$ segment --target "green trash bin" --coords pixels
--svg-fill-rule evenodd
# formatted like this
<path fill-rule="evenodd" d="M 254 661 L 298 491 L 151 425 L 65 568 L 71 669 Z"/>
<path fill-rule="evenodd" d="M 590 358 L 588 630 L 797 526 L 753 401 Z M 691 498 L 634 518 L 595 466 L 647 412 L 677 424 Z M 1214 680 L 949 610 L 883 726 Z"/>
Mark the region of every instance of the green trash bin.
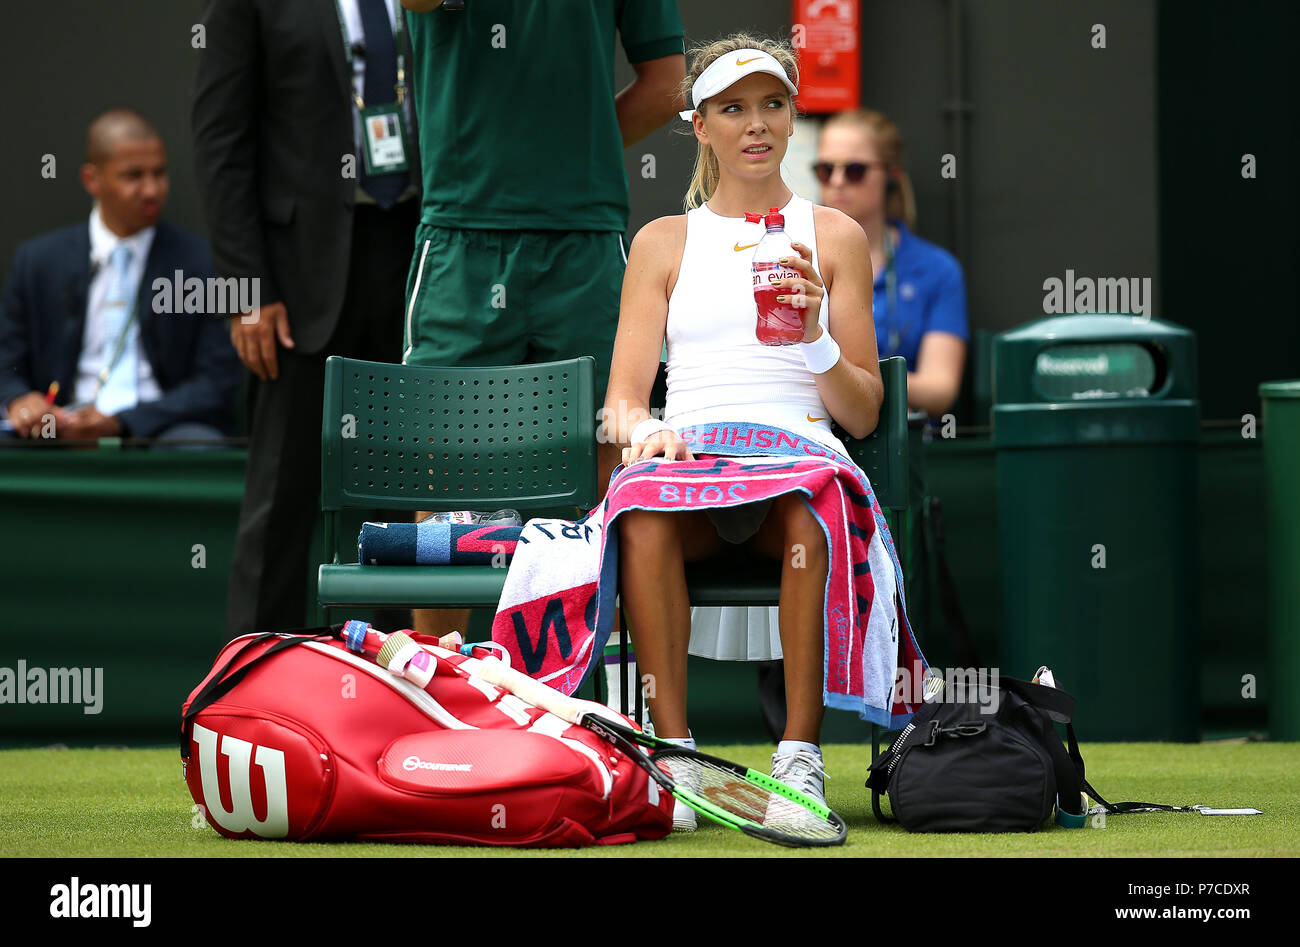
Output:
<path fill-rule="evenodd" d="M 1199 677 L 1196 613 L 1196 446 L 1199 416 L 1194 333 L 1166 322 L 1121 315 L 1082 315 L 1040 319 L 999 335 L 994 342 L 993 442 L 996 451 L 999 557 L 1003 614 L 1000 645 L 1000 673 L 1028 678 L 1040 664 L 1050 666 L 1061 686 L 1078 698 L 1082 735 L 1091 740 L 1198 741 Z"/>
<path fill-rule="evenodd" d="M 1263 383 L 1258 389 L 1263 404 L 1262 419 L 1268 529 L 1270 665 L 1268 669 L 1269 735 L 1272 740 L 1300 741 L 1300 690 L 1294 684 L 1300 669 L 1300 489 L 1300 380 Z"/>

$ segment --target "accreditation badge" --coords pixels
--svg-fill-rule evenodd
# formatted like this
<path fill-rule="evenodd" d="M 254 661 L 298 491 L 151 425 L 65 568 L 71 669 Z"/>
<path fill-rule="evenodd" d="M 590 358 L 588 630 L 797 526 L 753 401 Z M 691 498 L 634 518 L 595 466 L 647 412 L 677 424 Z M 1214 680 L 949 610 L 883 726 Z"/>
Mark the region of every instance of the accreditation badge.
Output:
<path fill-rule="evenodd" d="M 360 111 L 363 135 L 363 155 L 368 175 L 378 175 L 408 171 L 407 148 L 407 135 L 404 118 L 400 106 L 394 103 L 368 107 Z"/>

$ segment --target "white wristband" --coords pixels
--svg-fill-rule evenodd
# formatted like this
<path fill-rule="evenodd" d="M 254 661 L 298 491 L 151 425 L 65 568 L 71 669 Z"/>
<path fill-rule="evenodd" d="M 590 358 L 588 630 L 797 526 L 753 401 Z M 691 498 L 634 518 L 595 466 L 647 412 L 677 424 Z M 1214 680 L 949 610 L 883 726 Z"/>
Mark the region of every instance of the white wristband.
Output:
<path fill-rule="evenodd" d="M 839 361 L 841 353 L 838 345 L 824 328 L 821 334 L 814 342 L 800 342 L 800 349 L 802 353 L 807 367 L 813 374 L 821 374 L 830 370 Z"/>
<path fill-rule="evenodd" d="M 630 444 L 642 443 L 655 433 L 666 430 L 672 430 L 671 426 L 660 419 L 649 417 L 638 423 L 632 430 L 630 437 Z"/>

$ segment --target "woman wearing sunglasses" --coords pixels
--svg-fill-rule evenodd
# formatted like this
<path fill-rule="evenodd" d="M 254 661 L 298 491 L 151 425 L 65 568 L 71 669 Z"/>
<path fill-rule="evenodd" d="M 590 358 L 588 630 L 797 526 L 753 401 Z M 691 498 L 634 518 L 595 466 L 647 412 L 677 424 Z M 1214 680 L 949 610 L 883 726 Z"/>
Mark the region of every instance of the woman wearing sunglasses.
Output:
<path fill-rule="evenodd" d="M 880 112 L 861 110 L 836 114 L 825 123 L 819 137 L 818 159 L 813 169 L 822 185 L 821 201 L 855 219 L 868 237 L 874 276 L 873 309 L 878 349 L 882 358 L 900 355 L 908 361 L 908 405 L 937 418 L 949 409 L 960 389 L 968 333 L 964 279 L 961 266 L 950 253 L 914 234 L 916 211 L 911 183 L 903 166 L 903 143 L 897 126 Z"/>
<path fill-rule="evenodd" d="M 793 129 L 797 68 L 789 46 L 738 34 L 696 50 L 686 80 L 687 118 L 698 142 L 697 165 L 686 199 L 687 215 L 657 219 L 639 231 L 630 249 L 604 415 L 607 435 L 625 445 L 624 464 L 660 455 L 669 461 L 694 459 L 678 432 L 692 425 L 737 420 L 776 425 L 846 453 L 829 426 L 831 417 L 857 438 L 875 429 L 883 393 L 872 326 L 870 259 L 866 236 L 851 218 L 791 193 L 779 170 Z M 620 588 L 641 670 L 655 683 L 649 701 L 657 736 L 692 744 L 686 718 L 687 653 L 692 631 L 683 564 L 744 545 L 755 556 L 783 560 L 779 644 L 785 660 L 787 727 L 773 757 L 773 776 L 823 799 L 825 772 L 819 746 L 823 709 L 824 602 L 828 552 L 824 532 L 800 494 L 790 492 L 771 501 L 710 510 L 629 510 L 619 516 Z M 762 345 L 755 339 L 755 305 L 750 282 L 750 261 L 765 229 L 756 215 L 779 207 L 798 257 L 785 258 L 801 274 L 780 283 L 787 294 L 803 294 L 804 341 L 783 347 Z M 668 352 L 668 393 L 664 421 L 649 418 L 648 402 L 664 342 Z M 680 804 L 674 820 L 677 830 L 694 829 L 695 812 Z M 708 653 L 710 657 L 762 659 L 738 641 L 739 654 Z M 802 544 L 807 562 L 792 569 L 790 549 Z"/>

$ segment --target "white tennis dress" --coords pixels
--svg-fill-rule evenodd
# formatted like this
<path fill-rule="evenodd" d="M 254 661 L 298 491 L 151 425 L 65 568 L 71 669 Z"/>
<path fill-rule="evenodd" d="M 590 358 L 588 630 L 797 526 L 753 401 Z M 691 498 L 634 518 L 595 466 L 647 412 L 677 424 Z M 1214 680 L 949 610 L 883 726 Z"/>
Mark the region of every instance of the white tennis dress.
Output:
<path fill-rule="evenodd" d="M 667 395 L 664 421 L 679 432 L 688 426 L 727 421 L 745 421 L 784 428 L 847 454 L 845 447 L 831 432 L 829 416 L 797 346 L 764 346 L 755 338 L 756 310 L 751 287 L 750 264 L 755 246 L 765 233 L 764 224 L 716 215 L 706 204 L 688 212 L 686 241 L 677 281 L 670 297 L 666 329 L 667 361 Z M 776 607 L 693 607 L 690 654 L 721 660 L 758 661 L 782 657 Z M 812 202 L 794 195 L 782 210 L 789 239 L 811 247 L 813 268 L 820 274 Z M 829 299 L 825 297 L 817 316 L 824 330 L 828 330 Z"/>

